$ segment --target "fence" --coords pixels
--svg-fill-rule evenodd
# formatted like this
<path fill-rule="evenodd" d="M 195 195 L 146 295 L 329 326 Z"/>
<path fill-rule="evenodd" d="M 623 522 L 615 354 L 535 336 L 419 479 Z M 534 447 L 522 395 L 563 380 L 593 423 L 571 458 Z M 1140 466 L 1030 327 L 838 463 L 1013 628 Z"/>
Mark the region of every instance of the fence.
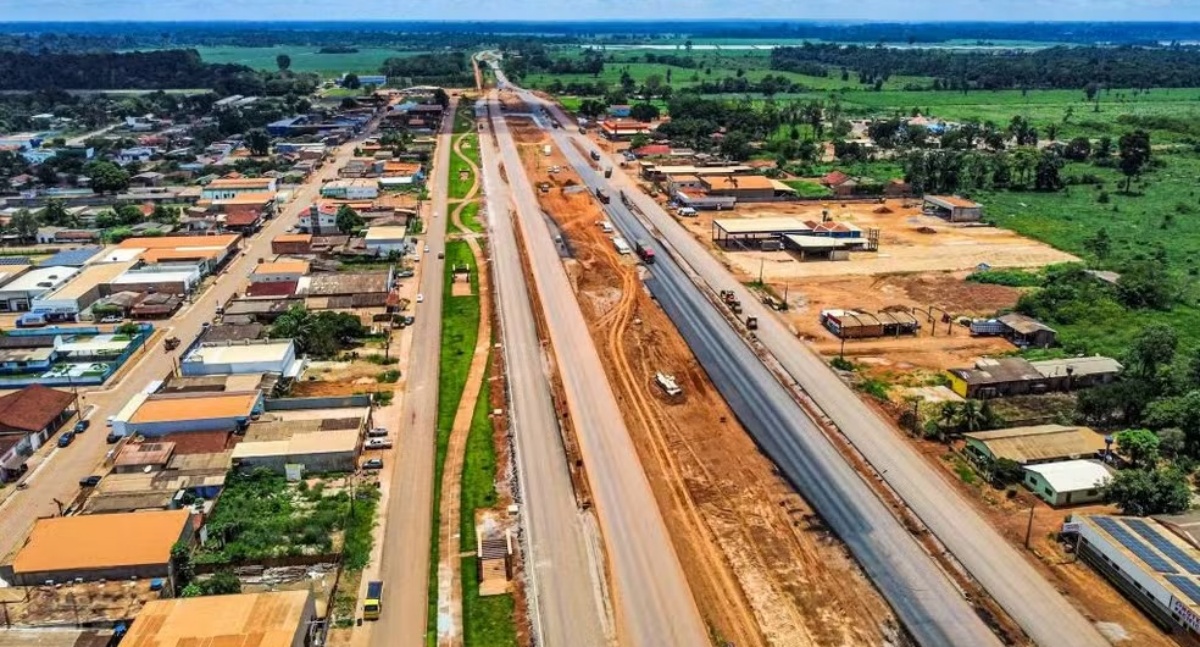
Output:
<path fill-rule="evenodd" d="M 256 558 L 225 563 L 194 563 L 193 567 L 196 574 L 209 574 L 226 570 L 250 567 L 275 568 L 301 566 L 310 566 L 318 564 L 334 564 L 340 566 L 342 559 L 341 554 L 300 555 Z"/>
<path fill-rule="evenodd" d="M 0 376 L 0 389 L 12 389 L 38 384 L 49 386 L 63 386 L 72 387 L 101 385 L 127 361 L 136 352 L 144 347 L 155 329 L 152 324 L 137 324 L 139 330 L 131 338 L 130 343 L 121 354 L 110 360 L 94 362 L 94 366 L 103 366 L 103 368 L 79 376 L 47 374 L 14 376 Z M 10 336 L 69 335 L 94 335 L 103 333 L 98 327 L 91 326 L 67 328 L 53 326 L 37 329 L 16 329 L 5 332 Z"/>
<path fill-rule="evenodd" d="M 369 407 L 371 403 L 371 396 L 363 394 L 338 397 L 313 397 L 266 399 L 264 405 L 265 411 L 282 410 L 298 410 L 361 407 Z"/>

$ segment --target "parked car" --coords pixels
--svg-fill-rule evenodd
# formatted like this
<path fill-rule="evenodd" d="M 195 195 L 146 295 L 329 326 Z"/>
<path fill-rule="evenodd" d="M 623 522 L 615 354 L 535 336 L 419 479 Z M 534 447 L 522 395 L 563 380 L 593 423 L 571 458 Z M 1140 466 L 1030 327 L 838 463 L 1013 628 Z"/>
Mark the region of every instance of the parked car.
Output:
<path fill-rule="evenodd" d="M 424 251 L 425 253 L 429 253 L 430 251 L 430 247 L 427 245 L 424 246 Z"/>
<path fill-rule="evenodd" d="M 385 449 L 390 448 L 394 445 L 391 440 L 387 438 L 371 438 L 366 441 L 365 446 L 366 449 Z"/>
<path fill-rule="evenodd" d="M 404 316 L 402 319 L 403 324 L 406 326 L 412 326 L 415 322 L 415 317 L 411 316 Z"/>
<path fill-rule="evenodd" d="M 112 427 L 116 417 L 115 415 L 111 415 L 106 418 L 106 426 L 111 427 Z"/>
<path fill-rule="evenodd" d="M 100 475 L 92 475 L 79 480 L 79 482 L 81 487 L 89 488 L 96 487 L 102 478 Z"/>
<path fill-rule="evenodd" d="M 444 252 L 438 252 L 437 257 L 439 259 L 444 259 Z"/>
<path fill-rule="evenodd" d="M 108 324 L 113 323 L 119 323 L 123 321 L 123 317 L 116 315 L 110 315 L 104 317 L 100 319 L 100 323 Z"/>
<path fill-rule="evenodd" d="M 385 428 L 380 427 L 376 427 L 368 430 L 367 435 L 372 438 L 379 437 L 386 437 L 389 435 L 389 431 Z"/>
<path fill-rule="evenodd" d="M 411 278 L 415 276 L 415 272 L 409 268 L 404 270 L 400 270 L 397 274 L 397 278 Z"/>
<path fill-rule="evenodd" d="M 418 303 L 422 303 L 424 299 L 423 298 L 423 294 L 419 292 L 416 296 L 416 302 Z"/>
<path fill-rule="evenodd" d="M 70 445 L 74 439 L 75 436 L 73 432 L 68 431 L 63 433 L 59 438 L 57 442 L 58 447 L 64 448 Z"/>
<path fill-rule="evenodd" d="M 81 434 L 89 428 L 90 424 L 90 420 L 79 420 L 75 425 L 73 430 L 75 434 Z"/>
<path fill-rule="evenodd" d="M 375 458 L 363 462 L 361 466 L 363 470 L 379 470 L 383 468 L 383 463 L 382 459 Z"/>
<path fill-rule="evenodd" d="M 121 436 L 113 432 L 106 435 L 106 444 L 114 444 L 120 441 Z"/>

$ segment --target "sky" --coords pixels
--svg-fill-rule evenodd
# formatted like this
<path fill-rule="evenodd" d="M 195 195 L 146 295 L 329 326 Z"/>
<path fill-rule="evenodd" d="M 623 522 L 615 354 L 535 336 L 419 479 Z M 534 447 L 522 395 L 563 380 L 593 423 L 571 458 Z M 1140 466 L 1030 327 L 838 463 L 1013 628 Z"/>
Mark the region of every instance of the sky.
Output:
<path fill-rule="evenodd" d="M 0 0 L 0 21 L 82 21 L 313 20 L 621 20 L 734 18 L 882 21 L 975 20 L 1004 21 L 1043 20 L 1066 21 L 1127 20 L 1200 21 L 1200 0 L 857 0 L 625 0 L 486 0 L 482 3 L 459 0 L 143 0 Z"/>

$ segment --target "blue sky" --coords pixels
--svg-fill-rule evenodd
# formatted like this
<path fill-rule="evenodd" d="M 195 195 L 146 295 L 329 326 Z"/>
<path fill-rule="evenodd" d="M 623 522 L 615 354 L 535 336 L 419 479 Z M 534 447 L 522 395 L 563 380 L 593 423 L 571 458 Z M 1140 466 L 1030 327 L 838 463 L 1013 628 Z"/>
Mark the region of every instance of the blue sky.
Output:
<path fill-rule="evenodd" d="M 185 20 L 349 20 L 371 19 L 460 20 L 652 19 L 661 18 L 770 18 L 875 20 L 1200 20 L 1200 0 L 857 0 L 629 0 L 488 0 L 482 3 L 459 0 L 135 0 L 0 0 L 0 21 Z"/>

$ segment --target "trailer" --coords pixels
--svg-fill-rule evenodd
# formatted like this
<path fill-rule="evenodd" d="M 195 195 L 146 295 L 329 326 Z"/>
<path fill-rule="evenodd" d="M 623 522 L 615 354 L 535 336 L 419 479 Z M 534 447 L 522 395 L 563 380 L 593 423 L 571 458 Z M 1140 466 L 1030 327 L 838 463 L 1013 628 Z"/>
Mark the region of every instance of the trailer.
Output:
<path fill-rule="evenodd" d="M 628 243 L 621 236 L 614 236 L 612 239 L 614 246 L 617 252 L 622 255 L 627 255 L 633 252 Z"/>
<path fill-rule="evenodd" d="M 645 264 L 654 264 L 655 260 L 655 254 L 653 249 L 649 245 L 649 243 L 643 240 L 638 240 L 636 243 L 636 250 L 638 255 Z"/>

